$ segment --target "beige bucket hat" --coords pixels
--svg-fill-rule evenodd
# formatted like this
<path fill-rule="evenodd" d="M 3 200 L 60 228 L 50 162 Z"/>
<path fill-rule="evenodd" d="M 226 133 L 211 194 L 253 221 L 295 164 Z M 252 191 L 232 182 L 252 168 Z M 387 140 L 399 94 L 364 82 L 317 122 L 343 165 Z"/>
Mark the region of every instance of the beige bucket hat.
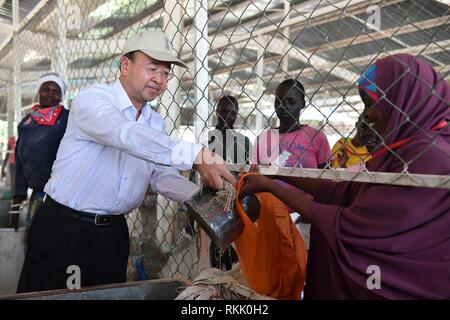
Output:
<path fill-rule="evenodd" d="M 187 69 L 187 65 L 176 56 L 173 52 L 173 48 L 169 39 L 165 36 L 163 32 L 154 30 L 147 30 L 127 39 L 127 40 L 123 48 L 123 55 L 133 51 L 141 51 L 156 60 L 173 63 L 174 64 Z"/>

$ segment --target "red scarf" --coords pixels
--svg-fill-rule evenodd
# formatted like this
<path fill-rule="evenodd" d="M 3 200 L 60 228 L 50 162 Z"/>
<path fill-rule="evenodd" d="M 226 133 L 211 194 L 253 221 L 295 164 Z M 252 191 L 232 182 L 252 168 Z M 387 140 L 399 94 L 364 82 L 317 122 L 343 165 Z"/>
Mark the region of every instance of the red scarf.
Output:
<path fill-rule="evenodd" d="M 372 159 L 377 157 L 385 153 L 390 150 L 393 150 L 410 142 L 415 136 L 414 134 L 413 136 L 403 139 L 393 143 L 386 147 L 381 148 L 373 154 Z M 430 130 L 435 131 L 436 131 L 444 127 L 448 124 L 448 122 L 444 120 L 442 120 Z"/>
<path fill-rule="evenodd" d="M 42 125 L 49 126 L 53 126 L 58 118 L 64 106 L 60 105 L 44 108 L 40 108 L 39 104 L 32 107 L 33 111 L 30 114 L 31 116 L 37 124 Z"/>

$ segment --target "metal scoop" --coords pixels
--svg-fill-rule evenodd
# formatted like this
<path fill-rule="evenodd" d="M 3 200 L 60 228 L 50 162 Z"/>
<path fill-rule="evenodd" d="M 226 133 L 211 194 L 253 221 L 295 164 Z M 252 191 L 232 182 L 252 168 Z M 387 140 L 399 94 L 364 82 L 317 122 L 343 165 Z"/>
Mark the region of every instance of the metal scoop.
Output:
<path fill-rule="evenodd" d="M 240 235 L 243 230 L 244 225 L 234 207 L 235 201 L 235 193 L 227 189 L 216 191 L 208 187 L 203 187 L 200 192 L 185 203 L 191 216 L 216 244 L 220 250 L 224 250 Z M 259 215 L 260 204 L 255 195 L 248 195 L 240 200 L 246 213 L 253 222 L 256 221 Z"/>

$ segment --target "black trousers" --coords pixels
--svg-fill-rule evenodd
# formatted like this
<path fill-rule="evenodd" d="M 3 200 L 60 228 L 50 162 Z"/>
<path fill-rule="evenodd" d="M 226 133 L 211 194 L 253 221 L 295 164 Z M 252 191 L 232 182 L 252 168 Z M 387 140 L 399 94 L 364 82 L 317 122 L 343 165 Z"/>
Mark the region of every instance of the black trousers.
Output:
<path fill-rule="evenodd" d="M 38 208 L 34 216 L 28 233 L 26 254 L 16 293 L 61 289 L 67 288 L 67 283 L 73 279 L 74 271 L 70 272 L 69 266 L 79 266 L 81 286 L 87 286 L 122 282 L 126 282 L 126 274 L 129 251 L 129 238 L 128 229 L 124 215 L 110 225 L 102 226 L 97 226 L 93 223 L 67 214 L 62 210 L 44 201 Z"/>

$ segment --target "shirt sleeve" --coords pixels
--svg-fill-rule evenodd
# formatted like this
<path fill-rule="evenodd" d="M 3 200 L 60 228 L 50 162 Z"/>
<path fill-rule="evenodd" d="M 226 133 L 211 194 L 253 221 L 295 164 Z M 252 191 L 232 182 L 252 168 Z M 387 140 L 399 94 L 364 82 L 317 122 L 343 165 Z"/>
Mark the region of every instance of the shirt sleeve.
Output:
<path fill-rule="evenodd" d="M 155 166 L 151 179 L 151 184 L 150 184 L 152 191 L 160 194 L 174 201 L 183 203 L 184 201 L 188 200 L 197 193 L 199 192 L 199 187 L 194 183 L 183 177 L 179 173 L 175 168 L 171 167 Z"/>
<path fill-rule="evenodd" d="M 15 175 L 15 183 L 13 192 L 13 196 L 22 196 L 27 197 L 28 185 L 27 181 L 25 177 L 24 172 L 22 165 L 22 162 L 19 157 L 17 151 L 20 144 L 20 135 L 19 138 L 17 142 L 15 151 L 16 159 L 15 168 L 13 173 L 11 173 Z"/>
<path fill-rule="evenodd" d="M 250 162 L 254 164 L 271 164 L 271 155 L 268 151 L 272 146 L 272 142 L 276 143 L 279 136 L 273 135 L 270 129 L 262 132 L 256 139 L 254 146 L 253 146 L 250 158 Z"/>
<path fill-rule="evenodd" d="M 352 204 L 354 200 L 356 193 L 355 191 L 361 186 L 361 182 L 336 182 L 328 180 L 322 180 L 319 187 L 313 195 L 314 197 L 314 201 L 321 204 L 331 204 L 343 206 L 348 206 Z"/>
<path fill-rule="evenodd" d="M 78 134 L 81 138 L 119 149 L 124 152 L 141 159 L 164 165 L 171 166 L 181 170 L 188 170 L 192 168 L 195 159 L 202 146 L 199 144 L 195 144 L 170 136 L 163 130 L 157 130 L 135 121 L 128 120 L 114 104 L 114 97 L 106 91 L 99 88 L 90 88 L 80 92 L 74 102 L 71 110 L 71 114 L 78 129 Z"/>
<path fill-rule="evenodd" d="M 318 153 L 317 154 L 317 161 L 318 165 L 326 163 L 328 161 L 330 161 L 332 155 L 330 147 L 327 139 L 325 134 L 323 132 L 319 132 L 317 136 Z"/>

